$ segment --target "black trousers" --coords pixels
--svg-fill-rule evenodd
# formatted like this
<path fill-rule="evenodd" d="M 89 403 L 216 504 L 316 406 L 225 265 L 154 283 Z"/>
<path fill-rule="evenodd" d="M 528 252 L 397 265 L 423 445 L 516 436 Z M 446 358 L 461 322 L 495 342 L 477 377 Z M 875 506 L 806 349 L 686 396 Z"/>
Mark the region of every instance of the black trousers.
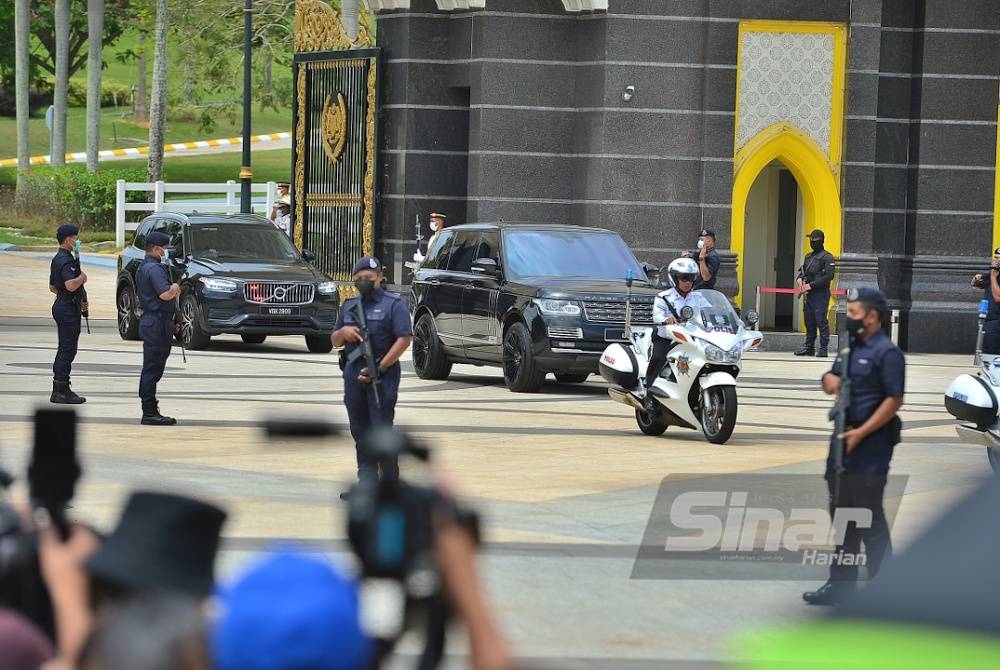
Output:
<path fill-rule="evenodd" d="M 66 382 L 70 381 L 71 367 L 78 350 L 78 342 L 81 332 L 81 312 L 78 304 L 64 301 L 56 300 L 52 308 L 52 315 L 57 324 L 58 340 L 58 349 L 53 364 L 53 375 L 55 381 Z"/>
<path fill-rule="evenodd" d="M 829 303 L 831 295 L 829 289 L 815 289 L 806 293 L 803 307 L 806 332 L 805 347 L 810 348 L 814 347 L 817 329 L 819 332 L 820 348 L 827 349 L 830 338 L 828 320 Z"/>
<path fill-rule="evenodd" d="M 646 370 L 645 385 L 648 390 L 651 387 L 666 363 L 669 351 L 677 344 L 675 341 L 660 337 L 654 330 L 652 338 L 652 350 L 650 359 Z"/>
<path fill-rule="evenodd" d="M 982 352 L 987 354 L 1000 355 L 1000 318 L 985 322 L 983 327 L 984 333 L 982 347 Z"/>
<path fill-rule="evenodd" d="M 381 407 L 377 406 L 371 385 L 358 381 L 357 376 L 363 366 L 362 360 L 346 365 L 344 372 L 345 404 L 348 414 L 351 434 L 355 441 L 359 481 L 378 479 L 380 474 L 380 464 L 377 455 L 370 453 L 365 448 L 363 439 L 373 427 L 393 427 L 395 409 L 401 377 L 401 367 L 397 362 L 385 372 L 379 385 L 379 399 Z M 399 474 L 397 458 L 381 460 L 381 480 L 386 481 L 398 481 Z"/>
<path fill-rule="evenodd" d="M 157 404 L 156 393 L 157 385 L 164 372 L 166 363 L 171 351 L 174 329 L 174 322 L 172 317 L 166 317 L 153 313 L 148 312 L 143 314 L 139 326 L 139 333 L 143 343 L 143 364 L 139 387 L 139 394 L 142 404 L 143 410 L 151 409 Z"/>
<path fill-rule="evenodd" d="M 842 544 L 837 546 L 838 553 L 842 551 L 844 556 L 859 556 L 862 541 L 865 547 L 865 561 L 870 579 L 877 574 L 884 558 L 891 555 L 891 543 L 890 534 L 883 507 L 883 497 L 888 475 L 845 473 L 841 478 L 839 501 L 834 498 L 835 477 L 831 473 L 827 473 L 827 481 L 831 499 L 830 510 L 831 518 L 835 518 L 837 508 L 858 508 L 870 510 L 872 514 L 871 528 L 862 528 L 852 521 L 848 523 Z M 858 565 L 838 565 L 835 560 L 830 567 L 830 581 L 857 581 Z"/>

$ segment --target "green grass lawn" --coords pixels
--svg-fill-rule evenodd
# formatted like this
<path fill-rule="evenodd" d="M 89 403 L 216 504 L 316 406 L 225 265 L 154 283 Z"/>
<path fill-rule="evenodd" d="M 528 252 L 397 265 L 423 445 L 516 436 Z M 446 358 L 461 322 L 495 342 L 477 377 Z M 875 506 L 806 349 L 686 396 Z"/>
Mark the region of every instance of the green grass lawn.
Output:
<path fill-rule="evenodd" d="M 164 182 L 224 183 L 231 179 L 238 181 L 242 155 L 239 151 L 194 156 L 166 153 L 164 165 Z M 289 181 L 291 174 L 291 149 L 286 149 L 253 151 L 251 161 L 255 183 L 270 181 Z M 146 169 L 147 162 L 145 158 L 140 159 L 108 161 L 100 164 L 105 167 Z M 12 168 L 0 169 L 0 185 L 12 185 L 16 183 L 16 171 Z"/>
<path fill-rule="evenodd" d="M 45 245 L 54 245 L 55 241 L 54 237 L 50 237 L 46 238 L 22 235 L 18 229 L 14 228 L 0 228 L 0 244 L 6 243 L 10 244 L 26 246 Z"/>

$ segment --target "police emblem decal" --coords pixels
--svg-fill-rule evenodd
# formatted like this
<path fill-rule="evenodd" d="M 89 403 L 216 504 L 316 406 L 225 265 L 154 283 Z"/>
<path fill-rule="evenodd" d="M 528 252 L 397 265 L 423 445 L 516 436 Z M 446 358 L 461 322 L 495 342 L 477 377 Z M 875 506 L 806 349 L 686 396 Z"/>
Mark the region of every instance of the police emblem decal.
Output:
<path fill-rule="evenodd" d="M 373 259 L 369 259 L 369 267 L 372 269 L 377 269 L 378 265 L 376 261 L 372 258 Z"/>
<path fill-rule="evenodd" d="M 677 369 L 679 374 L 689 375 L 690 369 L 690 358 L 686 355 L 680 355 L 676 360 Z"/>

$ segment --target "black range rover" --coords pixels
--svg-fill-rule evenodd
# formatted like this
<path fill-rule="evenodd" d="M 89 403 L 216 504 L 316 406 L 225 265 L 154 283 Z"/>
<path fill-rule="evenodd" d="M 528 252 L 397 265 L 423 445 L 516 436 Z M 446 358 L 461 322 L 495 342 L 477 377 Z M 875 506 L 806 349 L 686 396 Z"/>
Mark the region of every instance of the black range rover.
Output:
<path fill-rule="evenodd" d="M 425 379 L 443 379 L 449 376 L 453 362 L 501 366 L 506 384 L 513 391 L 538 391 L 547 373 L 554 373 L 558 382 L 579 383 L 598 370 L 598 358 L 609 342 L 624 341 L 625 279 L 628 269 L 633 272 L 633 325 L 652 325 L 652 302 L 658 290 L 649 281 L 641 265 L 617 233 L 597 228 L 536 224 L 483 223 L 448 227 L 436 238 L 413 279 L 413 363 L 418 376 Z"/>
<path fill-rule="evenodd" d="M 170 236 L 173 259 L 171 275 L 182 288 L 179 313 L 182 327 L 179 337 L 188 349 L 205 349 L 212 336 L 225 333 L 239 334 L 246 343 L 260 344 L 270 335 L 303 335 L 310 353 L 328 353 L 332 348 L 331 334 L 337 318 L 339 299 L 336 283 L 309 264 L 311 253 L 300 254 L 285 234 L 265 218 L 253 215 L 226 215 L 158 213 L 145 218 L 137 229 L 133 243 L 119 255 L 116 291 L 119 335 L 126 340 L 138 339 L 138 322 L 141 315 L 136 292 L 135 275 L 145 256 L 145 238 L 153 230 Z"/>

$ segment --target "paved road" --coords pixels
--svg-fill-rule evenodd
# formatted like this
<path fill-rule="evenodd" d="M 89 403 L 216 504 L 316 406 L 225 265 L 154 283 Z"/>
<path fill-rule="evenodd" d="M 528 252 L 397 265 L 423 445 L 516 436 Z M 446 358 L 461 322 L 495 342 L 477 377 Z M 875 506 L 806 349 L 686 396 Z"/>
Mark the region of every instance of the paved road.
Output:
<path fill-rule="evenodd" d="M 820 476 L 827 437 L 827 400 L 816 387 L 824 362 L 763 353 L 748 356 L 741 394 L 740 422 L 730 443 L 712 446 L 694 432 L 671 429 L 660 439 L 641 436 L 628 409 L 610 402 L 598 378 L 578 386 L 549 382 L 539 394 L 510 394 L 497 370 L 458 365 L 448 382 L 422 382 L 405 363 L 397 423 L 435 447 L 438 461 L 462 496 L 484 513 L 486 532 L 483 566 L 491 597 L 518 654 L 545 667 L 615 668 L 716 667 L 732 637 L 750 626 L 816 616 L 800 599 L 801 590 L 816 583 L 788 580 L 734 580 L 635 580 L 630 574 L 660 481 L 670 473 L 803 473 Z M 310 355 L 300 338 L 274 338 L 252 347 L 231 336 L 220 338 L 209 351 L 189 353 L 186 366 L 175 350 L 161 386 L 161 408 L 181 421 L 174 429 L 140 427 L 137 389 L 141 344 L 118 340 L 110 301 L 113 270 L 93 267 L 89 287 L 94 305 L 93 335 L 84 335 L 74 371 L 74 388 L 90 400 L 81 409 L 80 447 L 86 472 L 74 508 L 80 516 L 105 528 L 112 524 L 128 491 L 138 487 L 167 488 L 213 499 L 230 510 L 220 568 L 223 579 L 231 577 L 252 552 L 280 538 L 293 538 L 350 564 L 344 544 L 344 509 L 335 496 L 354 476 L 353 450 L 347 436 L 318 443 L 268 443 L 254 424 L 265 416 L 310 416 L 346 424 L 340 375 L 334 355 Z M 940 397 L 949 380 L 966 369 L 966 357 L 912 355 L 909 370 L 904 438 L 893 471 L 910 476 L 893 535 L 902 548 L 943 509 L 989 471 L 983 450 L 958 444 Z M 0 252 L 0 268 L 16 296 L 0 298 L 0 457 L 17 472 L 23 472 L 31 441 L 33 408 L 47 404 L 55 339 L 44 290 L 45 261 Z M 403 476 L 419 481 L 424 471 L 408 462 Z M 462 654 L 461 636 L 456 636 L 451 653 Z"/>

